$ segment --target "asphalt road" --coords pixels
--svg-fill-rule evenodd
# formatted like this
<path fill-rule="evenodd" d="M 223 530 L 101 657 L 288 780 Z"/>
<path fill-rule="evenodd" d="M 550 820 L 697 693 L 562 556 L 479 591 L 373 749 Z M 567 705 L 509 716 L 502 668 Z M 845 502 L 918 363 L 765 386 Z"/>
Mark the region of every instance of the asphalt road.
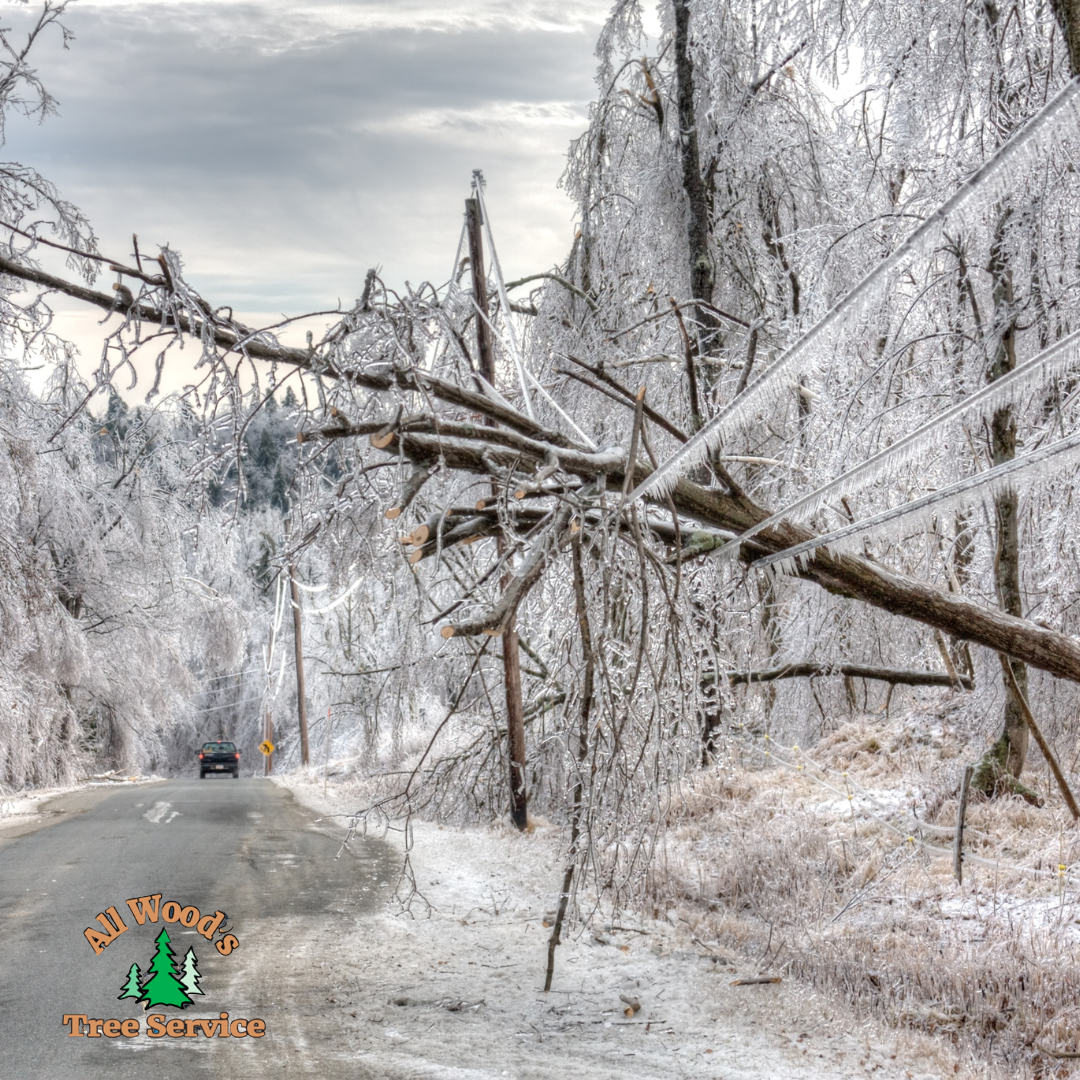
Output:
<path fill-rule="evenodd" d="M 321 826 L 280 787 L 260 779 L 209 778 L 84 791 L 52 801 L 48 826 L 0 833 L 0 1077 L 4 1080 L 145 1080 L 182 1080 L 282 1074 L 274 1062 L 275 1034 L 289 992 L 274 975 L 277 953 L 262 948 L 256 974 L 243 964 L 278 926 L 295 925 L 295 918 L 354 921 L 382 901 L 397 865 L 389 845 L 367 840 L 335 861 L 339 845 L 331 827 Z M 133 962 L 145 978 L 162 928 L 167 930 L 177 963 L 194 947 L 202 992 L 184 1011 L 164 1006 L 146 1012 L 134 999 L 118 1000 Z M 148 1037 L 148 1018 L 156 1013 L 175 1018 L 218 1018 L 225 1011 L 234 1019 L 264 1018 L 269 1028 L 264 1038 Z M 229 919 L 213 937 L 216 944 L 227 929 L 240 944 L 224 956 L 196 928 L 165 921 L 170 900 L 208 916 L 222 910 Z M 64 1014 L 84 1014 L 91 1019 L 139 1020 L 137 1037 L 71 1036 L 62 1021 Z M 96 954 L 83 932 L 111 905 L 129 927 Z M 158 923 L 138 924 L 125 900 L 162 893 Z M 283 946 L 280 961 L 285 974 L 290 962 Z"/>

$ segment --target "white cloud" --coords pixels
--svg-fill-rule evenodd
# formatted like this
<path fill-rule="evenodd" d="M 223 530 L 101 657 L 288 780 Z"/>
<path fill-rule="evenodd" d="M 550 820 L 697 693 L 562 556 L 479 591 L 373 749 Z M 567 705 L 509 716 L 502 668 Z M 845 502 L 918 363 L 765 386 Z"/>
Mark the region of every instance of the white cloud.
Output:
<path fill-rule="evenodd" d="M 552 140 L 567 142 L 588 125 L 588 116 L 581 103 L 563 102 L 518 102 L 508 101 L 491 103 L 469 108 L 437 108 L 419 109 L 389 116 L 369 117 L 356 122 L 352 130 L 374 134 L 416 134 L 427 138 L 442 137 L 460 142 L 463 136 L 484 143 L 501 133 L 510 135 L 522 144 L 540 142 L 550 146 Z"/>

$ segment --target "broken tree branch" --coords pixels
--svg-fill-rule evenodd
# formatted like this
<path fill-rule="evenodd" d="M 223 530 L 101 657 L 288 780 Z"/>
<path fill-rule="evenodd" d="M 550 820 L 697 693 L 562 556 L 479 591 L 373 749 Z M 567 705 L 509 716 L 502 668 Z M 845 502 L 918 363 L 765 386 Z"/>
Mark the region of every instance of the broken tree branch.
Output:
<path fill-rule="evenodd" d="M 564 506 L 555 513 L 553 522 L 543 532 L 520 568 L 508 582 L 498 603 L 473 619 L 443 626 L 441 633 L 444 638 L 485 634 L 494 635 L 501 634 L 513 617 L 520 603 L 541 577 L 549 559 L 561 542 L 569 522 L 571 511 L 568 506 Z"/>
<path fill-rule="evenodd" d="M 205 323 L 182 312 L 168 315 L 179 331 L 208 339 L 224 351 L 316 371 L 324 378 L 339 378 L 380 393 L 394 389 L 426 391 L 430 396 L 487 416 L 521 434 L 535 449 L 511 451 L 467 440 L 397 433 L 385 451 L 404 454 L 416 464 L 429 465 L 443 458 L 447 468 L 488 475 L 490 460 L 505 469 L 537 468 L 550 449 L 557 452 L 563 472 L 591 481 L 602 472 L 611 487 L 621 486 L 626 464 L 618 452 L 591 453 L 578 447 L 563 433 L 549 431 L 511 407 L 414 368 L 394 368 L 385 361 L 366 367 L 343 367 L 330 350 L 288 348 L 235 324 Z M 837 595 L 856 599 L 901 617 L 912 619 L 961 640 L 978 643 L 1059 677 L 1080 682 L 1080 640 L 925 582 L 890 570 L 868 559 L 819 550 L 797 572 L 799 576 Z M 679 479 L 669 497 L 678 514 L 719 530 L 742 533 L 772 515 L 739 492 L 725 492 Z M 136 318 L 162 322 L 162 310 L 141 303 L 125 308 L 122 301 L 0 256 L 0 272 L 66 294 L 109 311 L 122 310 Z M 745 563 L 792 547 L 815 536 L 808 527 L 784 521 L 742 544 L 740 557 Z M 634 485 L 642 483 L 651 471 L 640 463 L 634 471 Z"/>
<path fill-rule="evenodd" d="M 1007 657 L 999 652 L 999 658 L 1006 684 L 1018 706 L 1031 733 L 1047 761 L 1074 821 L 1080 820 L 1080 812 L 1070 788 L 1053 751 L 1035 720 L 1027 701 L 1018 684 Z"/>

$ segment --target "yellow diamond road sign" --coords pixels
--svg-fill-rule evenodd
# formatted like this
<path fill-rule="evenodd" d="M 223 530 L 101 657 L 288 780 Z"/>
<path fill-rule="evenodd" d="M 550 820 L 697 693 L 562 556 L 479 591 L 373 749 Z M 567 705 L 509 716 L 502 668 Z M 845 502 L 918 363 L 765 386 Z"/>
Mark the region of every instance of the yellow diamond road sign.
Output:
<path fill-rule="evenodd" d="M 267 756 L 271 755 L 275 748 L 273 743 L 268 740 L 264 740 L 260 745 L 259 748 L 262 753 Z"/>

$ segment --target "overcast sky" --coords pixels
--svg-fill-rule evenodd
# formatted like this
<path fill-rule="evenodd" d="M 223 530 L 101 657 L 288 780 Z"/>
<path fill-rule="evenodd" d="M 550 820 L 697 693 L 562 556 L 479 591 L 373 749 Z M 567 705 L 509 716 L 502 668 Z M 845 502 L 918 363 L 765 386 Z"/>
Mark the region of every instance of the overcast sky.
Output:
<path fill-rule="evenodd" d="M 209 300 L 249 313 L 295 313 L 355 300 L 369 266 L 379 264 L 390 283 L 448 278 L 473 168 L 483 168 L 488 184 L 486 194 L 504 267 L 510 276 L 539 271 L 562 259 L 572 238 L 573 208 L 558 186 L 569 142 L 583 130 L 594 91 L 594 43 L 611 0 L 344 0 L 334 3 L 205 0 L 129 2 L 76 0 L 65 19 L 76 38 L 66 53 L 56 33 L 35 52 L 40 77 L 60 102 L 60 116 L 38 123 L 13 119 L 8 128 L 4 157 L 37 167 L 90 216 L 106 252 L 128 256 L 132 231 L 146 251 L 166 242 L 182 252 L 190 278 Z M 6 25 L 19 25 L 12 3 L 1 3 Z"/>

